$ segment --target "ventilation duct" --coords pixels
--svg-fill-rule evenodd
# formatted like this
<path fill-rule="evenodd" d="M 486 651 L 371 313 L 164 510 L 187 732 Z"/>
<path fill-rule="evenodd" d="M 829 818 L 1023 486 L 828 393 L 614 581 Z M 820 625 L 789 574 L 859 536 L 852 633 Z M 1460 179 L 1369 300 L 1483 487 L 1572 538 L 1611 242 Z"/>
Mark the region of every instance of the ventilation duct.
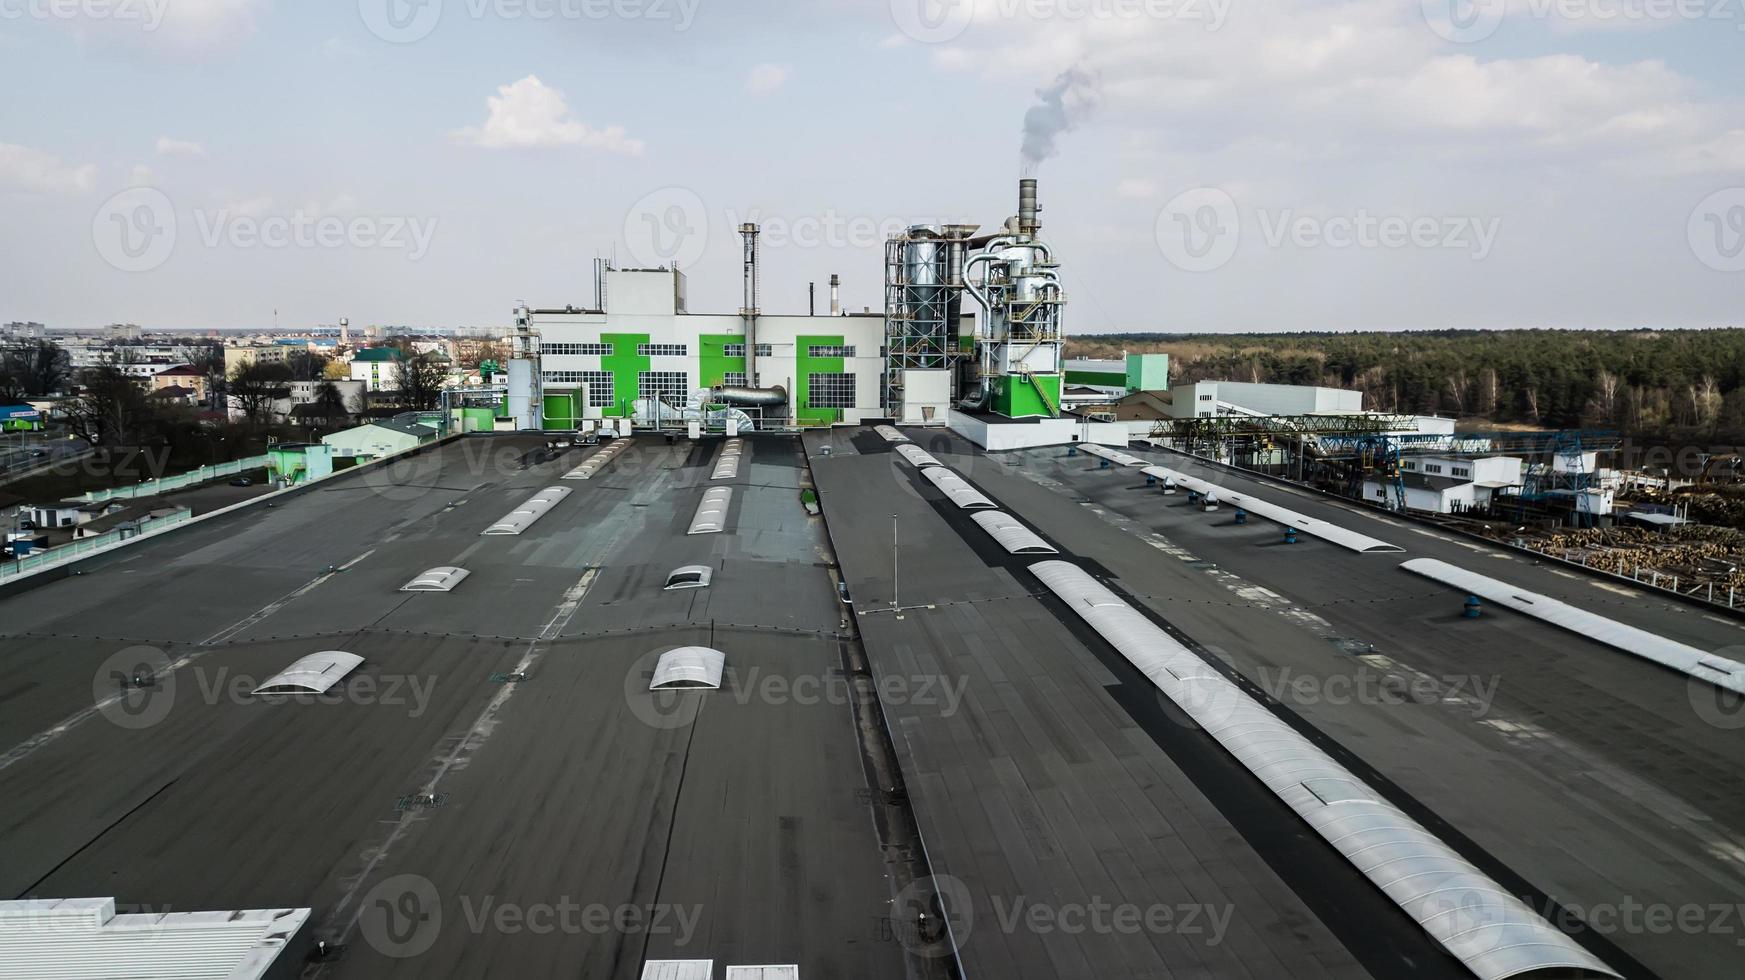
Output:
<path fill-rule="evenodd" d="M 449 592 L 471 574 L 468 570 L 458 567 L 446 566 L 431 569 L 421 574 L 403 587 L 400 591 L 407 592 Z"/>
<path fill-rule="evenodd" d="M 1148 461 L 1121 451 L 1114 450 L 1098 445 L 1087 443 L 1083 443 L 1076 446 L 1080 451 L 1125 467 L 1142 467 L 1147 465 Z"/>
<path fill-rule="evenodd" d="M 364 662 L 364 657 L 337 651 L 328 651 L 304 657 L 259 686 L 252 692 L 252 696 L 292 694 L 322 694 Z"/>
<path fill-rule="evenodd" d="M 540 491 L 504 518 L 483 531 L 482 535 L 519 535 L 544 516 L 554 506 L 572 492 L 568 487 L 549 487 Z"/>
<path fill-rule="evenodd" d="M 1062 561 L 1044 561 L 1029 568 L 1044 585 L 1155 684 L 1170 699 L 1447 950 L 1480 978 L 1491 980 L 1522 976 L 1619 977 L 1613 971 L 1392 804 L 1388 803 L 1301 734 L 1075 565 Z"/>
<path fill-rule="evenodd" d="M 972 515 L 972 519 L 995 539 L 1008 553 L 1024 555 L 1033 554 L 1058 554 L 1057 550 L 1011 515 L 996 511 L 985 511 Z"/>
<path fill-rule="evenodd" d="M 1360 553 L 1403 552 L 1403 548 L 1260 499 L 1248 494 L 1234 492 L 1223 486 L 1161 466 L 1149 466 L 1140 471 L 1170 485 L 1209 496 L 1213 499 L 1243 509 L 1254 515 Z"/>
<path fill-rule="evenodd" d="M 688 533 L 692 535 L 706 533 L 718 533 L 724 530 L 726 517 L 731 502 L 733 491 L 727 487 L 716 487 L 706 491 L 696 512 Z"/>
<path fill-rule="evenodd" d="M 1517 589 L 1504 582 L 1434 559 L 1414 559 L 1402 563 L 1401 568 L 1567 630 L 1730 691 L 1745 693 L 1745 664 L 1708 653 L 1703 650 L 1586 611 L 1545 595 Z"/>
<path fill-rule="evenodd" d="M 726 654 L 717 650 L 701 647 L 684 647 L 667 652 L 659 658 L 650 686 L 650 690 L 695 689 L 720 689 Z"/>
<path fill-rule="evenodd" d="M 976 490 L 955 473 L 943 466 L 936 466 L 920 470 L 921 474 L 938 488 L 957 506 L 962 509 L 993 509 L 998 506 L 990 499 Z"/>

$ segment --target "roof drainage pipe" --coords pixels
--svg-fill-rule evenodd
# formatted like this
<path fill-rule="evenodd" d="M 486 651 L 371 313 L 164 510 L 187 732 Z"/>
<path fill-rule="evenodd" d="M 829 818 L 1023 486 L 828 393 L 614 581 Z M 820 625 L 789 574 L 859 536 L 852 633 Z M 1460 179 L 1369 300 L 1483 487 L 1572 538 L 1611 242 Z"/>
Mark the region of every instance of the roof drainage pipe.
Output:
<path fill-rule="evenodd" d="M 1248 694 L 1076 565 L 1055 559 L 1031 565 L 1029 571 L 1159 689 L 1445 949 L 1482 980 L 1522 977 L 1617 978 L 1618 974 L 1540 916 Z"/>

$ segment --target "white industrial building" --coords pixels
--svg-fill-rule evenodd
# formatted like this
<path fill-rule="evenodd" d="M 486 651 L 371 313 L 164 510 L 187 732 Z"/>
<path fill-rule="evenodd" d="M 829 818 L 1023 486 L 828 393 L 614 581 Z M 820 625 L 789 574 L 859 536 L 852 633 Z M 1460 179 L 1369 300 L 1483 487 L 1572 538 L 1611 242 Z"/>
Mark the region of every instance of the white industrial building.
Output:
<path fill-rule="evenodd" d="M 1443 514 L 1450 514 L 1489 508 L 1497 494 L 1510 490 L 1519 491 L 1523 484 L 1523 460 L 1517 457 L 1499 456 L 1476 458 L 1426 456 L 1402 460 L 1400 466 L 1406 509 Z M 1364 499 L 1376 503 L 1391 503 L 1395 497 L 1392 481 L 1373 476 L 1364 483 Z"/>
<path fill-rule="evenodd" d="M 526 328 L 516 339 L 534 345 L 539 367 L 530 406 L 517 405 L 516 392 L 528 389 L 515 375 L 518 361 L 510 361 L 511 416 L 536 408 L 540 428 L 577 428 L 582 421 L 652 414 L 656 398 L 671 406 L 701 406 L 712 389 L 742 389 L 746 395 L 734 408 L 770 425 L 858 424 L 865 419 L 885 417 L 881 404 L 886 319 L 880 314 L 786 315 L 697 314 L 686 309 L 686 278 L 678 269 L 600 269 L 599 309 L 525 309 Z M 747 325 L 755 331 L 755 349 L 747 348 Z M 940 420 L 949 390 L 940 391 Z"/>

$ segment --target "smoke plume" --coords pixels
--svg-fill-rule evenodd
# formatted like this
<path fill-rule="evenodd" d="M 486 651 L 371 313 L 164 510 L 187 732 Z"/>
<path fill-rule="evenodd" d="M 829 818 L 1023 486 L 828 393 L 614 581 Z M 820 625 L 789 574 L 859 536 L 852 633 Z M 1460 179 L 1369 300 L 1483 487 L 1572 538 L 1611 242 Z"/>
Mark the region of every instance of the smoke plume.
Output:
<path fill-rule="evenodd" d="M 1032 176 L 1043 161 L 1057 153 L 1056 141 L 1060 135 L 1073 129 L 1095 108 L 1098 101 L 1095 78 L 1075 67 L 1062 72 L 1049 87 L 1037 91 L 1039 102 L 1025 113 L 1021 153 L 1021 170 L 1024 176 Z"/>

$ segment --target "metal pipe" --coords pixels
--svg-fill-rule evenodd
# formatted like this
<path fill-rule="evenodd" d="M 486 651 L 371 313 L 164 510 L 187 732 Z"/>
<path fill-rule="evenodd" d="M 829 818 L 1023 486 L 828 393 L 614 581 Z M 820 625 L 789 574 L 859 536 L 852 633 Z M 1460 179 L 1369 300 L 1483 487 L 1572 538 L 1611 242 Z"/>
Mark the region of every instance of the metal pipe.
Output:
<path fill-rule="evenodd" d="M 840 291 L 840 276 L 832 273 L 829 283 L 830 288 L 831 316 L 841 316 Z"/>
<path fill-rule="evenodd" d="M 710 398 L 715 404 L 735 405 L 768 406 L 784 405 L 788 403 L 787 390 L 781 386 L 763 388 L 719 386 L 711 389 Z"/>
<path fill-rule="evenodd" d="M 758 280 L 758 241 L 759 227 L 752 223 L 741 224 L 740 232 L 744 238 L 744 281 L 745 299 L 741 314 L 744 320 L 746 377 L 754 385 L 757 379 L 756 362 L 756 329 L 759 312 L 757 304 Z"/>

